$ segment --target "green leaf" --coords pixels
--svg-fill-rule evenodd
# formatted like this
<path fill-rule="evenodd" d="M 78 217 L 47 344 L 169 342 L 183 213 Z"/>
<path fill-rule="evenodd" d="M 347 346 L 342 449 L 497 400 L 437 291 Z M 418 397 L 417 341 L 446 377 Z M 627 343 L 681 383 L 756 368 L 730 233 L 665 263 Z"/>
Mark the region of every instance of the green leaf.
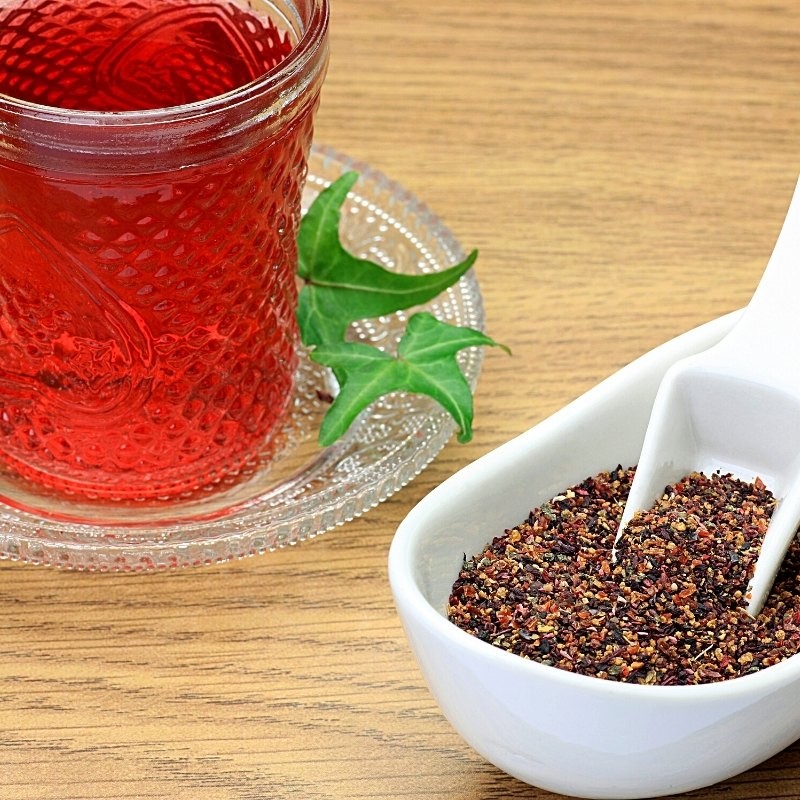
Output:
<path fill-rule="evenodd" d="M 308 347 L 343 340 L 350 324 L 357 320 L 381 316 L 427 302 L 458 281 L 475 263 L 477 250 L 460 263 L 440 272 L 412 275 L 393 272 L 371 261 L 354 257 L 342 245 L 340 238 L 341 207 L 358 177 L 357 173 L 349 171 L 319 194 L 301 222 L 298 239 L 298 275 L 304 282 L 299 295 L 297 316 L 303 343 Z"/>
<path fill-rule="evenodd" d="M 310 355 L 312 359 L 333 369 L 340 381 L 340 391 L 324 418 L 318 438 L 322 446 L 330 445 L 343 435 L 360 413 L 379 397 L 394 391 L 406 391 L 430 396 L 451 414 L 459 426 L 459 442 L 470 441 L 472 434 L 473 405 L 470 387 L 459 367 L 456 356 L 459 351 L 467 347 L 483 345 L 500 346 L 482 332 L 441 322 L 428 312 L 420 312 L 410 317 L 406 331 L 398 345 L 398 354 L 394 356 L 369 345 L 353 342 L 334 342 L 317 346 Z"/>
<path fill-rule="evenodd" d="M 355 321 L 388 314 L 428 302 L 460 279 L 473 265 L 478 255 L 475 250 L 459 264 L 437 273 L 410 275 L 393 272 L 371 261 L 355 257 L 346 250 L 340 240 L 341 208 L 359 175 L 349 171 L 320 193 L 301 222 L 298 239 L 298 275 L 303 282 L 299 297 L 297 316 L 303 343 L 311 349 L 311 359 L 331 368 L 339 383 L 339 393 L 326 414 L 319 433 L 319 443 L 325 447 L 340 438 L 363 410 L 384 394 L 399 391 L 429 395 L 453 416 L 459 427 L 459 440 L 468 442 L 472 432 L 473 406 L 470 388 L 458 365 L 457 353 L 468 346 L 500 346 L 482 332 L 441 322 L 428 312 L 412 314 L 395 356 L 367 344 L 345 341 L 348 326 Z"/>
<path fill-rule="evenodd" d="M 504 345 L 499 344 L 483 333 L 472 328 L 456 326 L 442 322 L 429 312 L 418 312 L 409 319 L 406 331 L 398 346 L 398 355 L 412 357 L 416 363 L 426 363 L 430 361 L 438 361 L 442 358 L 450 356 L 466 347 L 483 345 L 499 347 L 509 354 L 510 350 Z"/>

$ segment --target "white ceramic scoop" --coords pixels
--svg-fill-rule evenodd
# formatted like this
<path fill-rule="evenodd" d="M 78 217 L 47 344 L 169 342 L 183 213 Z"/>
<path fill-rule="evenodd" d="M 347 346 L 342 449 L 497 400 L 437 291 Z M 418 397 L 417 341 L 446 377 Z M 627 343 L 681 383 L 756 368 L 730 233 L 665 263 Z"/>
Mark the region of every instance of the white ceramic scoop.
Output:
<path fill-rule="evenodd" d="M 709 349 L 731 331 L 741 315 L 737 312 L 699 327 L 647 353 L 536 426 L 470 464 L 439 485 L 414 508 L 398 528 L 389 556 L 389 576 L 398 610 L 421 671 L 446 717 L 467 742 L 489 761 L 523 781 L 566 796 L 618 800 L 676 795 L 728 779 L 773 755 L 800 738 L 800 654 L 743 678 L 702 685 L 660 687 L 624 684 L 571 673 L 505 652 L 461 630 L 447 619 L 445 608 L 465 555 L 481 552 L 489 540 L 526 518 L 531 509 L 600 471 L 637 463 L 657 390 L 668 368 L 680 360 Z"/>
<path fill-rule="evenodd" d="M 664 375 L 654 402 L 636 472 L 617 538 L 636 512 L 651 507 L 667 486 L 695 469 L 709 475 L 718 469 L 750 482 L 759 476 L 778 499 L 748 591 L 748 613 L 754 617 L 761 611 L 781 563 L 800 523 L 800 185 L 799 181 L 770 260 L 751 301 L 737 323 L 721 341 L 709 349 L 676 362 Z"/>

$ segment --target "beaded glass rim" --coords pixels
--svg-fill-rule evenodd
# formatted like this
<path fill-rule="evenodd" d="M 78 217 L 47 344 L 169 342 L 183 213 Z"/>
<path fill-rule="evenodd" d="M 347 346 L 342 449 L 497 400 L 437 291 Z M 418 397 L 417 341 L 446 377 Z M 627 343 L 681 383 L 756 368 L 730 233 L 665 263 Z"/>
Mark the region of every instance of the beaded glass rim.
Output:
<path fill-rule="evenodd" d="M 310 539 L 358 517 L 404 487 L 434 459 L 455 431 L 455 421 L 429 397 L 399 393 L 386 396 L 368 408 L 338 443 L 323 449 L 316 444 L 317 430 L 335 388 L 329 373 L 301 354 L 292 407 L 282 431 L 263 452 L 256 454 L 248 473 L 213 491 L 170 503 L 132 504 L 90 502 L 43 492 L 0 470 L 0 559 L 71 569 L 105 572 L 137 572 L 206 565 L 264 553 Z M 318 144 L 312 150 L 303 202 L 304 210 L 321 190 L 345 172 L 355 170 L 361 176 L 343 207 L 341 233 L 344 244 L 357 256 L 370 258 L 388 268 L 409 273 L 439 271 L 465 258 L 453 234 L 430 209 L 409 192 L 377 170 Z M 351 338 L 392 349 L 411 313 L 424 308 L 445 321 L 484 330 L 482 296 L 473 270 L 457 284 L 425 306 L 353 325 Z M 459 364 L 474 390 L 483 360 L 481 348 L 470 348 L 459 353 Z"/>

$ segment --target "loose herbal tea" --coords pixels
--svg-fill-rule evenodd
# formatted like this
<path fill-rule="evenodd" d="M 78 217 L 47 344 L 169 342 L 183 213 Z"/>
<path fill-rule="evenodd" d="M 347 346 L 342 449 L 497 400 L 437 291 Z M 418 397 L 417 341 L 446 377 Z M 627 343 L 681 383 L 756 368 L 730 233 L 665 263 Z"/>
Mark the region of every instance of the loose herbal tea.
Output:
<path fill-rule="evenodd" d="M 635 470 L 619 467 L 574 486 L 530 513 L 528 519 L 493 540 L 480 554 L 465 559 L 449 600 L 448 619 L 474 636 L 520 656 L 576 673 L 629 683 L 671 685 L 710 683 L 744 675 L 778 663 L 798 652 L 800 642 L 800 546 L 793 542 L 764 609 L 755 621 L 747 615 L 745 593 L 776 501 L 761 480 L 748 484 L 729 475 L 693 473 L 670 487 L 652 509 L 635 515 L 617 547 L 617 559 L 612 562 L 612 547 Z"/>

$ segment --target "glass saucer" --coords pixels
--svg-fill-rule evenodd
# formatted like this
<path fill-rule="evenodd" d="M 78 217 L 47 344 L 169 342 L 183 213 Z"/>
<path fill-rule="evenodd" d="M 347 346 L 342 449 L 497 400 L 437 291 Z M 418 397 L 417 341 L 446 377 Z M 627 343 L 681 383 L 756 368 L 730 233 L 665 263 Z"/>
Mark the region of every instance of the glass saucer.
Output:
<path fill-rule="evenodd" d="M 94 502 L 46 492 L 0 470 L 0 558 L 36 564 L 94 571 L 141 571 L 203 565 L 262 553 L 309 539 L 359 516 L 403 487 L 432 461 L 456 429 L 452 418 L 428 397 L 395 393 L 372 404 L 337 444 L 324 449 L 315 444 L 319 424 L 335 390 L 328 372 L 301 355 L 292 408 L 283 429 L 264 452 L 256 454 L 247 473 L 210 492 L 161 503 Z M 442 270 L 465 257 L 451 232 L 418 199 L 377 171 L 318 145 L 312 152 L 303 208 L 327 185 L 349 169 L 361 175 L 343 209 L 341 236 L 349 251 L 395 270 L 410 273 Z M 447 322 L 483 329 L 484 318 L 480 291 L 473 272 L 424 308 Z M 408 315 L 419 308 L 353 325 L 353 338 L 391 349 L 401 334 Z M 472 347 L 459 353 L 461 369 L 474 389 L 481 366 L 482 350 Z"/>

